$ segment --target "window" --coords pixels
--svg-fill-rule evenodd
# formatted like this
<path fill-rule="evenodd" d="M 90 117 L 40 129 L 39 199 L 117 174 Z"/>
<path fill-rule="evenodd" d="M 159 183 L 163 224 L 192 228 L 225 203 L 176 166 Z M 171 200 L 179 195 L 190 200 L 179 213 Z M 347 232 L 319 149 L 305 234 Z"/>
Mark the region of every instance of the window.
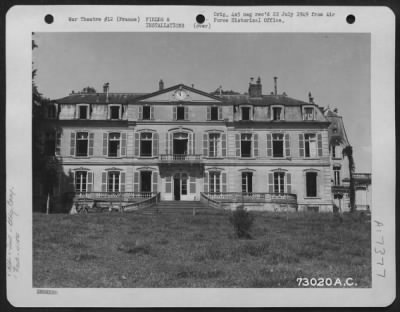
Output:
<path fill-rule="evenodd" d="M 314 108 L 312 107 L 305 107 L 303 111 L 303 120 L 314 120 Z"/>
<path fill-rule="evenodd" d="M 241 157 L 251 157 L 252 155 L 252 135 L 250 134 L 241 134 Z"/>
<path fill-rule="evenodd" d="M 179 106 L 178 108 L 177 106 L 177 111 L 176 120 L 185 120 L 185 108 L 183 106 Z"/>
<path fill-rule="evenodd" d="M 108 192 L 119 192 L 120 184 L 120 172 L 116 171 L 112 171 L 108 172 L 107 188 Z"/>
<path fill-rule="evenodd" d="M 242 192 L 245 193 L 251 193 L 252 191 L 252 179 L 253 173 L 251 172 L 242 172 Z"/>
<path fill-rule="evenodd" d="M 334 175 L 334 184 L 335 186 L 339 186 L 340 184 L 340 166 L 335 166 L 333 167 Z"/>
<path fill-rule="evenodd" d="M 149 106 L 143 106 L 143 120 L 150 120 L 151 118 L 151 107 Z"/>
<path fill-rule="evenodd" d="M 57 118 L 56 117 L 57 113 L 56 106 L 53 104 L 49 104 L 51 105 L 47 106 L 47 117 L 51 119 Z"/>
<path fill-rule="evenodd" d="M 120 106 L 112 105 L 114 106 L 110 106 L 109 111 L 109 113 L 110 119 L 115 120 L 117 120 L 121 118 L 120 112 L 121 108 Z"/>
<path fill-rule="evenodd" d="M 87 190 L 87 171 L 78 171 L 76 172 L 75 173 L 75 191 L 78 192 L 86 192 Z"/>
<path fill-rule="evenodd" d="M 339 150 L 339 146 L 337 145 L 333 145 L 331 146 L 332 150 L 332 158 L 341 158 L 340 155 Z"/>
<path fill-rule="evenodd" d="M 272 120 L 283 120 L 282 111 L 282 107 L 272 107 Z"/>
<path fill-rule="evenodd" d="M 47 132 L 45 135 L 45 154 L 48 156 L 53 156 L 55 155 L 56 143 L 55 133 L 53 132 Z"/>
<path fill-rule="evenodd" d="M 78 108 L 78 115 L 79 113 L 78 118 L 81 119 L 88 119 L 88 105 L 79 105 Z"/>
<path fill-rule="evenodd" d="M 284 178 L 285 174 L 282 172 L 274 172 L 274 193 L 283 194 L 284 192 Z"/>
<path fill-rule="evenodd" d="M 274 134 L 272 135 L 273 143 L 273 157 L 284 157 L 284 135 L 282 134 Z"/>
<path fill-rule="evenodd" d="M 185 174 L 182 174 L 181 187 L 181 194 L 183 195 L 187 195 L 187 184 L 188 178 L 187 174 L 183 173 Z"/>
<path fill-rule="evenodd" d="M 219 120 L 219 111 L 218 107 L 211 107 L 211 120 Z"/>
<path fill-rule="evenodd" d="M 150 171 L 141 171 L 140 174 L 140 186 L 141 192 L 151 192 L 151 180 L 152 172 Z"/>
<path fill-rule="evenodd" d="M 306 172 L 306 197 L 316 197 L 317 195 L 317 173 L 315 172 Z"/>
<path fill-rule="evenodd" d="M 209 192 L 212 193 L 220 193 L 221 185 L 220 180 L 220 176 L 221 176 L 220 172 L 210 172 L 209 175 Z"/>
<path fill-rule="evenodd" d="M 216 157 L 220 156 L 221 146 L 220 148 L 221 141 L 221 137 L 219 133 L 213 133 L 209 134 L 209 157 Z"/>
<path fill-rule="evenodd" d="M 79 132 L 77 133 L 76 142 L 76 156 L 88 156 L 88 133 L 86 132 Z"/>
<path fill-rule="evenodd" d="M 241 116 L 242 118 L 240 119 L 245 120 L 250 120 L 250 108 L 248 107 L 242 107 L 241 110 L 242 116 Z"/>
<path fill-rule="evenodd" d="M 314 134 L 306 134 L 304 135 L 305 145 L 305 157 L 316 157 L 317 155 L 317 146 L 316 135 Z"/>
<path fill-rule="evenodd" d="M 119 156 L 120 150 L 120 133 L 110 133 L 109 136 L 108 157 L 115 157 Z"/>
<path fill-rule="evenodd" d="M 144 132 L 140 134 L 140 156 L 147 157 L 145 156 L 149 157 L 152 156 L 152 133 Z"/>

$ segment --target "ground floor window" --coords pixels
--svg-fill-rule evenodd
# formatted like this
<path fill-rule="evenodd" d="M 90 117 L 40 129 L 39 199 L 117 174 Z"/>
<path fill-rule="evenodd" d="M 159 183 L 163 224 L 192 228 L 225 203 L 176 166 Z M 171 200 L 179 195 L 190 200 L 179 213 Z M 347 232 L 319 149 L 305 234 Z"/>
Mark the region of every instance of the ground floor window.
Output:
<path fill-rule="evenodd" d="M 251 172 L 242 172 L 242 192 L 245 193 L 251 193 L 252 191 L 252 181 L 253 173 Z"/>
<path fill-rule="evenodd" d="M 141 192 L 151 192 L 151 180 L 152 172 L 150 171 L 141 171 L 140 176 L 141 180 L 140 182 L 141 188 Z"/>
<path fill-rule="evenodd" d="M 111 171 L 107 173 L 109 174 L 108 175 L 107 188 L 108 192 L 119 192 L 120 186 L 120 172 L 116 171 Z"/>
<path fill-rule="evenodd" d="M 75 173 L 75 191 L 78 192 L 86 192 L 87 190 L 87 171 L 78 171 L 76 172 Z"/>
<path fill-rule="evenodd" d="M 274 193 L 284 194 L 284 178 L 285 174 L 282 172 L 274 172 Z"/>
<path fill-rule="evenodd" d="M 209 175 L 209 192 L 212 193 L 220 193 L 221 186 L 220 185 L 220 176 L 221 176 L 220 172 L 210 172 Z"/>
<path fill-rule="evenodd" d="M 317 195 L 317 173 L 315 172 L 307 172 L 306 175 L 306 196 L 309 197 L 316 197 Z"/>

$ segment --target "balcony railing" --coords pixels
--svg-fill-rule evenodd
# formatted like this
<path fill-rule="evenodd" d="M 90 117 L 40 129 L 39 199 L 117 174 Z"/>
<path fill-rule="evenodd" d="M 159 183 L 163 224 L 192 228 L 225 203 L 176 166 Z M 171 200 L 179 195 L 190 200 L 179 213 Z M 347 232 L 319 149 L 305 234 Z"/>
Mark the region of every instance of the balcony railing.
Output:
<path fill-rule="evenodd" d="M 286 203 L 297 203 L 297 195 L 288 193 L 265 193 L 253 192 L 249 193 L 235 192 L 221 192 L 217 193 L 207 192 L 202 193 L 210 199 L 216 201 L 239 202 L 263 202 Z"/>
<path fill-rule="evenodd" d="M 75 192 L 70 194 L 74 201 L 86 200 L 93 201 L 115 201 L 132 202 L 143 199 L 150 198 L 158 194 L 157 193 L 151 192 Z"/>
<path fill-rule="evenodd" d="M 201 161 L 202 155 L 198 154 L 161 154 L 160 156 L 160 160 L 163 162 L 180 162 L 184 161 L 193 162 L 199 162 Z"/>

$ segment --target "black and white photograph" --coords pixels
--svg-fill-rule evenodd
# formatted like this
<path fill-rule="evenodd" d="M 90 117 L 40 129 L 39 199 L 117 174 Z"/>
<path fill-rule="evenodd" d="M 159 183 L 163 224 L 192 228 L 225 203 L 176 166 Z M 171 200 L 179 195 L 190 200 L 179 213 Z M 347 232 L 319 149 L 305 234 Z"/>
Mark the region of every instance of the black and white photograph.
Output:
<path fill-rule="evenodd" d="M 391 254 L 382 236 L 389 231 L 385 220 L 376 216 L 390 210 L 376 207 L 376 166 L 373 118 L 376 79 L 372 75 L 374 38 L 367 31 L 258 31 L 179 31 L 179 20 L 162 17 L 144 19 L 152 31 L 107 30 L 102 25 L 99 30 L 62 28 L 54 14 L 54 29 L 32 28 L 29 37 L 30 62 L 31 88 L 23 91 L 31 93 L 29 125 L 31 145 L 25 151 L 29 164 L 31 207 L 23 210 L 29 214 L 31 269 L 23 274 L 36 294 L 53 295 L 52 301 L 65 289 L 117 289 L 155 290 L 255 290 L 316 289 L 346 291 L 359 290 L 374 291 L 375 279 L 386 279 L 385 253 Z M 219 25 L 224 18 L 236 23 L 256 23 L 257 16 L 244 13 L 216 13 L 210 9 L 193 25 Z M 107 22 L 140 22 L 142 14 L 125 21 L 113 14 L 99 19 L 72 11 L 65 15 L 65 24 Z M 8 222 L 9 244 L 20 240 L 17 228 Z M 20 222 L 21 211 L 9 204 L 8 218 Z M 9 202 L 21 195 L 22 189 L 9 185 Z M 11 259 L 8 279 L 19 276 Z M 176 29 L 157 31 L 152 28 L 169 26 Z M 45 16 L 44 22 L 52 25 L 53 19 Z"/>

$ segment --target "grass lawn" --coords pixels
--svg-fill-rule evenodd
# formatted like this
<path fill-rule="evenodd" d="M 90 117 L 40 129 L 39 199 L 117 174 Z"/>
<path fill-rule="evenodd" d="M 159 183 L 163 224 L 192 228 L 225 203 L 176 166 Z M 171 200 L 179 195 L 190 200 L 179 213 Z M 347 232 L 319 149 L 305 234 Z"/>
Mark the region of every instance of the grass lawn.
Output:
<path fill-rule="evenodd" d="M 229 212 L 211 210 L 194 216 L 186 212 L 151 215 L 139 213 L 98 213 L 83 215 L 54 214 L 50 215 L 34 213 L 33 218 L 33 287 L 266 287 L 298 287 L 296 277 L 344 279 L 350 277 L 361 287 L 371 287 L 370 224 L 366 216 L 363 220 L 344 214 L 342 222 L 332 214 L 304 213 L 290 213 L 286 220 L 286 214 L 267 212 L 254 212 L 255 219 L 251 239 L 241 240 L 235 238 L 229 219 Z"/>

